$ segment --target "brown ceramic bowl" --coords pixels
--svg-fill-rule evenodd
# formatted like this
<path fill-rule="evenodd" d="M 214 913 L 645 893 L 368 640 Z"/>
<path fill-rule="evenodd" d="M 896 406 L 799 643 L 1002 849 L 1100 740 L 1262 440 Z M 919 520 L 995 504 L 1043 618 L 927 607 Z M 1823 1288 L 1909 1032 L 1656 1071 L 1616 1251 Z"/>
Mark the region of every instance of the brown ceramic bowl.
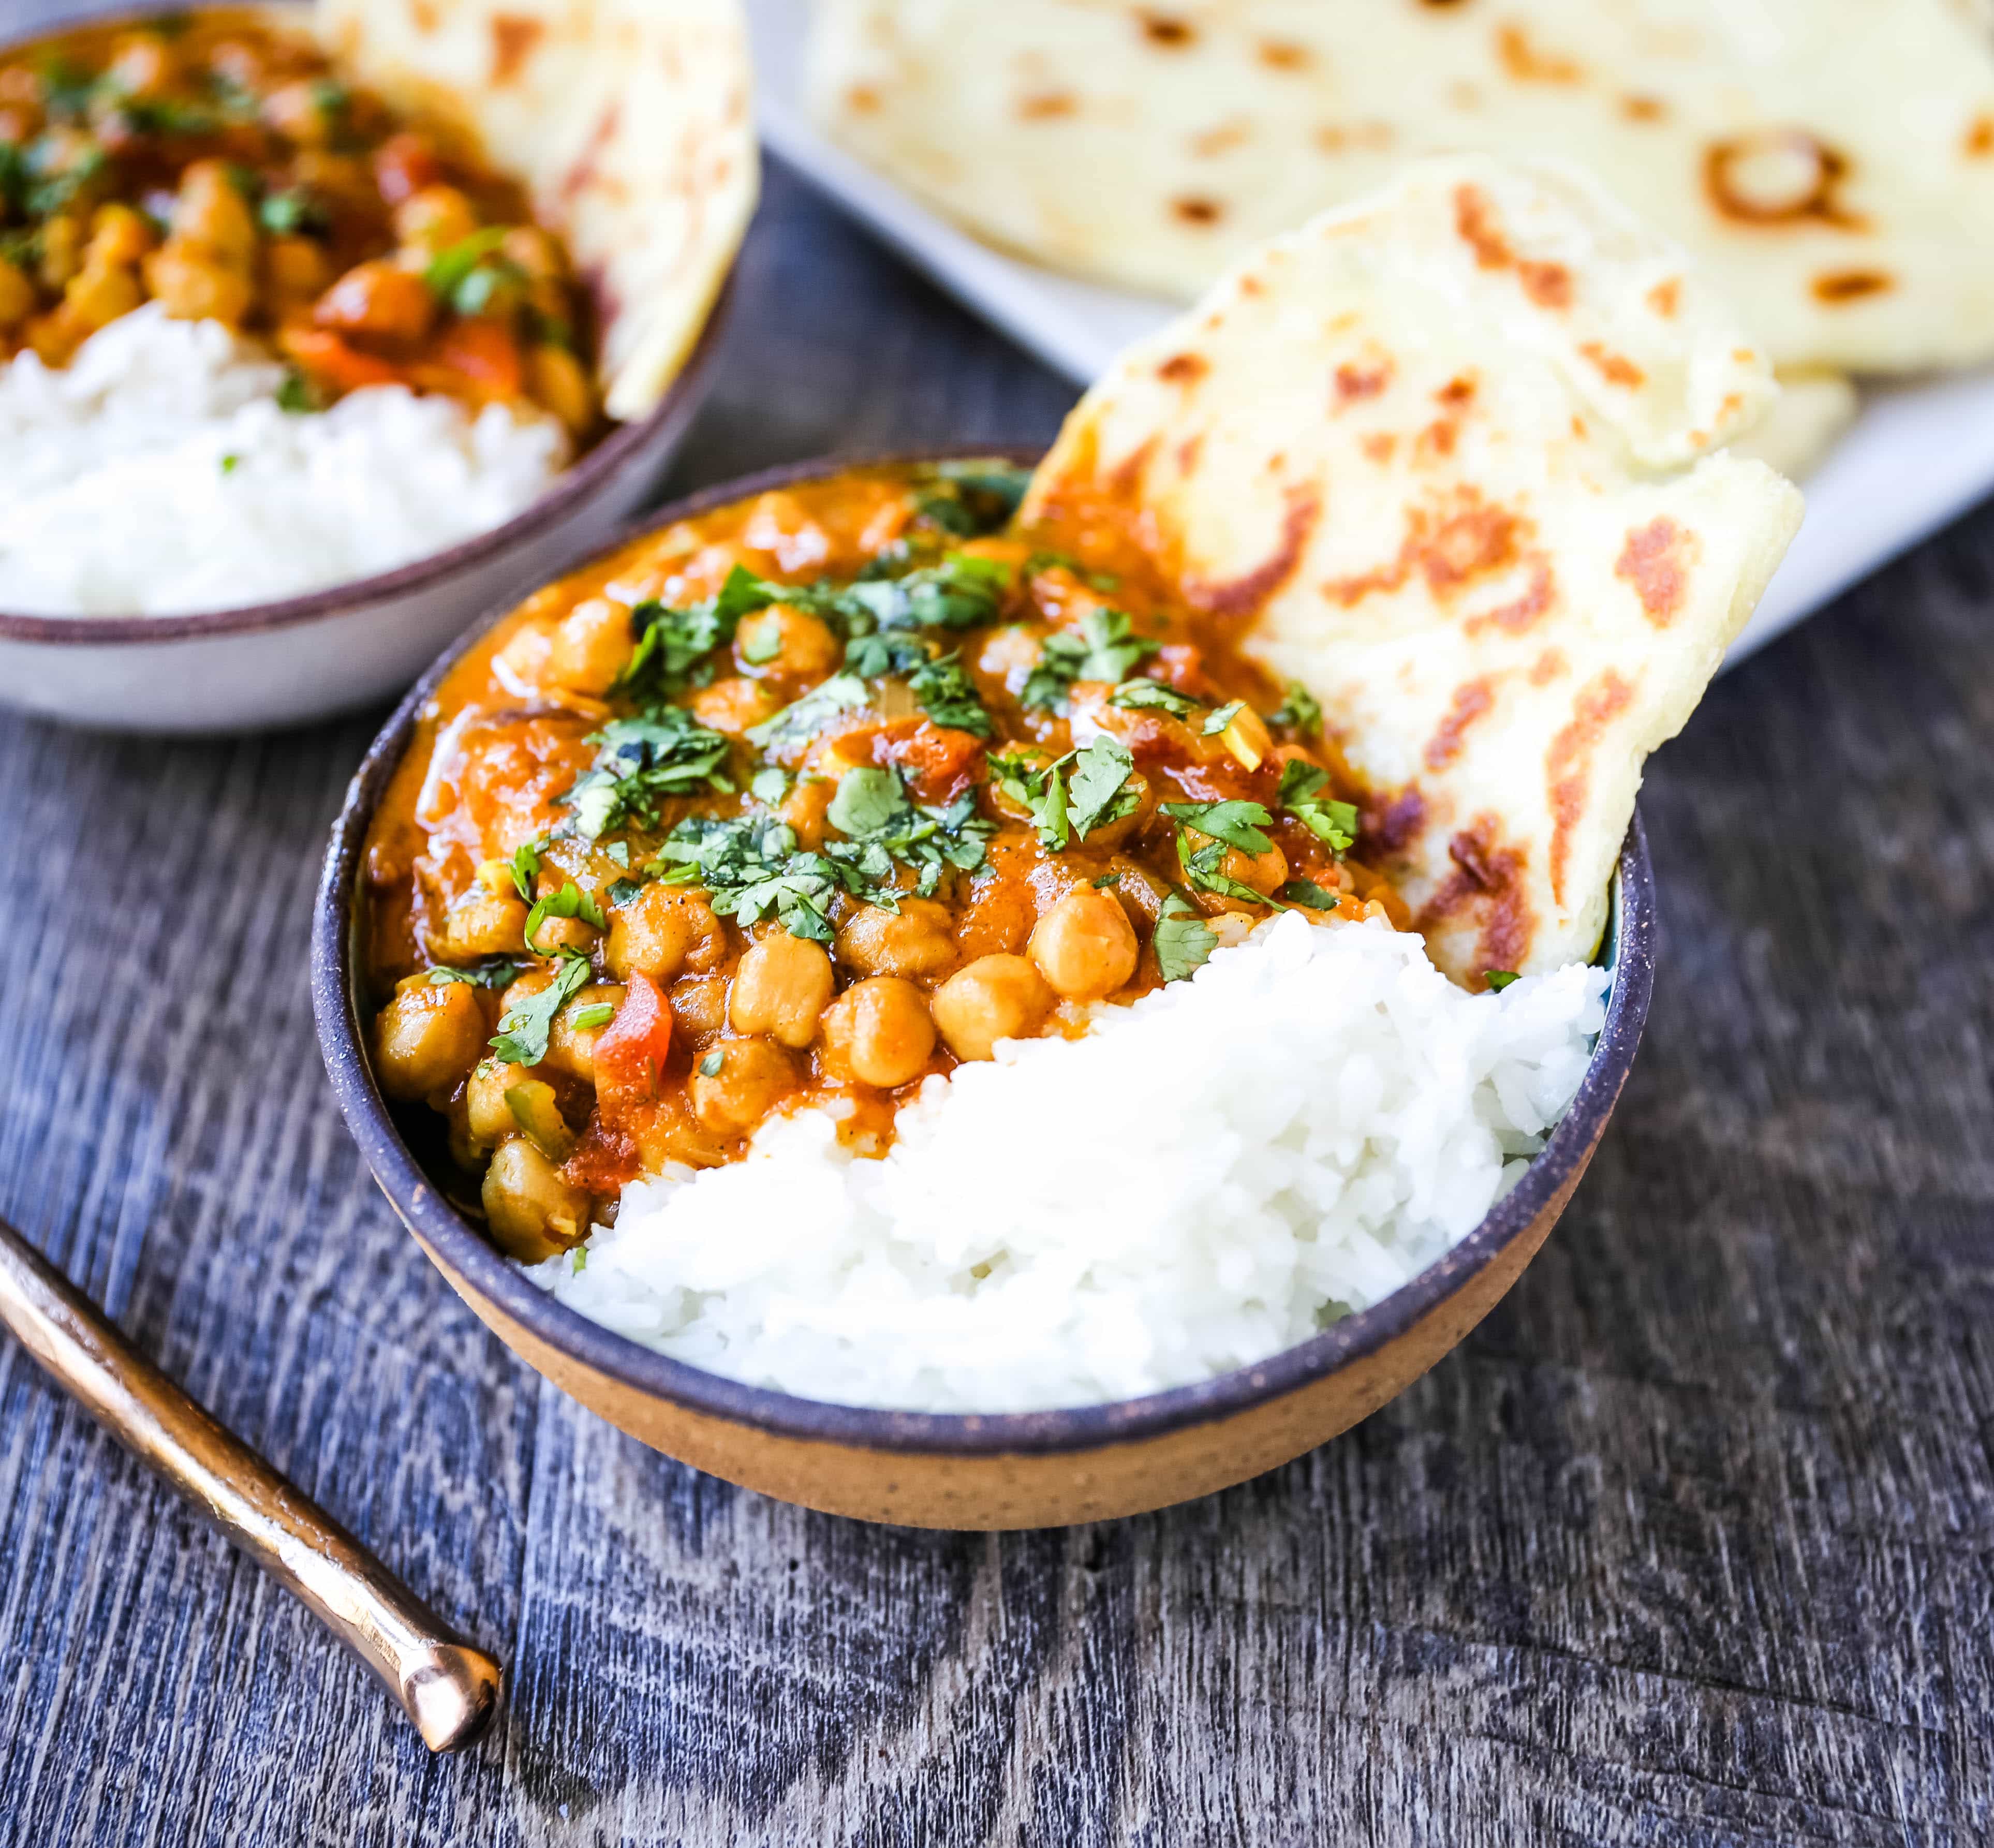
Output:
<path fill-rule="evenodd" d="M 286 726 L 370 705 L 405 687 L 447 643 L 503 595 L 543 582 L 605 544 L 652 492 L 706 393 L 731 297 L 731 280 L 717 297 L 696 344 L 656 406 L 641 420 L 618 426 L 553 481 L 541 496 L 502 524 L 395 569 L 279 601 L 218 610 L 156 616 L 46 615 L 0 612 L 0 704 L 81 725 L 149 733 L 206 734 Z M 186 11 L 173 0 L 111 0 L 65 9 L 63 24 Z M 40 37 L 62 29 L 53 20 L 19 35 L 0 3 L 0 43 Z"/>
<path fill-rule="evenodd" d="M 1574 1102 L 1520 1183 L 1444 1259 L 1384 1301 L 1272 1359 L 1198 1384 L 1107 1405 L 981 1416 L 912 1413 L 820 1403 L 721 1377 L 659 1354 L 567 1308 L 533 1283 L 445 1199 L 410 1146 L 438 1148 L 427 1112 L 399 1116 L 385 1103 L 369 1066 L 357 955 L 362 850 L 377 806 L 409 743 L 418 715 L 450 667 L 488 622 L 447 653 L 412 691 L 375 742 L 351 784 L 326 859 L 314 914 L 312 980 L 319 1036 L 335 1092 L 370 1167 L 400 1217 L 451 1286 L 515 1352 L 584 1404 L 653 1448 L 731 1481 L 812 1508 L 878 1521 L 944 1528 L 1009 1529 L 1101 1520 L 1151 1510 L 1235 1484 L 1303 1454 L 1376 1411 L 1456 1346 L 1516 1281 L 1563 1210 L 1597 1145 L 1634 1058 L 1652 989 L 1654 919 L 1652 873 L 1638 818 L 1622 845 L 1602 961 L 1615 971 L 1606 1022 Z M 712 489 L 662 510 L 643 523 L 646 530 L 749 495 L 852 466 L 842 459 L 779 469 Z"/>

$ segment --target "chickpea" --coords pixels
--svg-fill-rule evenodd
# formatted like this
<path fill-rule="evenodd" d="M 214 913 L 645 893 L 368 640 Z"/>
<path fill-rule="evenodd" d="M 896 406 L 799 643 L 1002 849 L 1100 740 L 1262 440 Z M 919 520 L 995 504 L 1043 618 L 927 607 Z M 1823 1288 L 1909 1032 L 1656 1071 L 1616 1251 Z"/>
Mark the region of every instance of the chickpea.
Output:
<path fill-rule="evenodd" d="M 621 985 L 591 984 L 583 986 L 557 1017 L 550 1030 L 545 1065 L 592 1085 L 595 1046 L 608 1022 L 596 1027 L 579 1027 L 574 1023 L 575 1015 L 591 1007 L 606 1003 L 614 1007 L 622 1003 L 626 989 Z"/>
<path fill-rule="evenodd" d="M 423 187 L 396 206 L 392 221 L 397 240 L 425 259 L 473 235 L 480 227 L 478 214 L 468 197 L 458 188 L 441 184 Z"/>
<path fill-rule="evenodd" d="M 749 947 L 737 969 L 729 997 L 729 1022 L 738 1034 L 767 1035 L 793 1049 L 806 1047 L 816 1036 L 819 1021 L 832 996 L 836 982 L 830 957 L 820 944 L 777 930 Z"/>
<path fill-rule="evenodd" d="M 533 348 L 529 357 L 529 385 L 534 399 L 557 418 L 571 433 L 578 436 L 588 431 L 595 422 L 597 413 L 596 392 L 587 372 L 574 355 L 563 347 L 544 343 Z"/>
<path fill-rule="evenodd" d="M 781 704 L 766 687 L 755 681 L 738 677 L 718 681 L 698 692 L 690 704 L 693 714 L 702 724 L 731 736 L 739 736 L 774 715 Z"/>
<path fill-rule="evenodd" d="M 519 1132 L 519 1126 L 505 1096 L 507 1092 L 529 1081 L 528 1068 L 487 1058 L 475 1067 L 466 1084 L 466 1118 L 469 1138 L 475 1146 L 489 1150 Z"/>
<path fill-rule="evenodd" d="M 27 276 L 13 263 L 0 258 L 0 334 L 8 333 L 17 327 L 34 312 L 37 300 L 33 285 Z"/>
<path fill-rule="evenodd" d="M 431 984 L 424 975 L 404 979 L 378 1018 L 376 1036 L 377 1064 L 383 1089 L 394 1099 L 408 1102 L 448 1091 L 472 1068 L 482 1053 L 488 1030 L 476 989 L 465 983 Z"/>
<path fill-rule="evenodd" d="M 798 1073 L 790 1053 L 769 1039 L 752 1037 L 725 1040 L 695 1066 L 690 1088 L 695 1114 L 702 1126 L 714 1133 L 731 1137 L 748 1134 L 784 1098 L 797 1089 Z"/>
<path fill-rule="evenodd" d="M 586 955 L 592 950 L 599 934 L 594 927 L 581 918 L 545 915 L 533 932 L 532 942 L 526 946 L 533 953 L 550 958 L 564 948 Z"/>
<path fill-rule="evenodd" d="M 84 241 L 82 227 L 77 218 L 60 213 L 48 219 L 42 226 L 40 235 L 40 259 L 38 269 L 39 280 L 46 290 L 61 290 L 81 267 L 81 255 Z"/>
<path fill-rule="evenodd" d="M 629 664 L 635 648 L 629 609 L 604 597 L 585 599 L 564 617 L 553 633 L 546 660 L 546 671 L 556 684 L 591 696 L 606 693 Z"/>
<path fill-rule="evenodd" d="M 194 162 L 183 173 L 173 213 L 173 237 L 202 247 L 211 256 L 231 266 L 247 269 L 258 245 L 258 232 L 248 205 L 222 162 L 211 159 Z"/>
<path fill-rule="evenodd" d="M 231 327 L 239 325 L 253 303 L 253 287 L 248 273 L 229 268 L 200 246 L 175 235 L 144 260 L 143 272 L 147 288 L 172 318 L 187 320 L 214 319 Z"/>
<path fill-rule="evenodd" d="M 582 1241 L 588 1230 L 590 1196 L 564 1180 L 559 1168 L 522 1136 L 516 1136 L 499 1146 L 484 1178 L 481 1195 L 488 1226 L 495 1240 L 509 1254 L 524 1262 L 539 1262 Z"/>
<path fill-rule="evenodd" d="M 1105 998 L 1122 986 L 1135 972 L 1139 949 L 1135 932 L 1120 904 L 1105 892 L 1085 886 L 1067 893 L 1041 917 L 1029 941 L 1028 954 L 1053 989 L 1066 999 L 1084 1001 Z"/>
<path fill-rule="evenodd" d="M 1032 1035 L 1053 1006 L 1055 997 L 1035 965 L 1026 956 L 995 953 L 980 958 L 947 979 L 934 993 L 931 1005 L 935 1023 L 951 1051 L 961 1060 L 989 1060 L 995 1041 Z"/>
<path fill-rule="evenodd" d="M 490 955 L 521 954 L 525 950 L 523 929 L 528 908 L 511 893 L 495 893 L 481 883 L 459 898 L 447 911 L 440 930 L 428 932 L 427 944 L 431 956 L 439 962 L 460 963 Z"/>
<path fill-rule="evenodd" d="M 29 321 L 24 332 L 26 343 L 46 366 L 55 367 L 66 365 L 93 328 L 75 317 L 64 304 L 51 312 Z"/>
<path fill-rule="evenodd" d="M 673 986 L 669 999 L 673 1015 L 674 1037 L 701 1044 L 718 1037 L 726 1027 L 728 1008 L 728 982 L 721 976 L 710 975 L 683 979 Z"/>
<path fill-rule="evenodd" d="M 817 681 L 831 674 L 844 658 L 839 639 L 821 618 L 791 605 L 776 604 L 742 619 L 737 633 L 734 651 L 744 670 L 774 678 Z"/>
<path fill-rule="evenodd" d="M 901 899 L 898 914 L 870 905 L 858 910 L 838 932 L 837 950 L 839 961 L 868 976 L 927 977 L 938 975 L 955 965 L 960 956 L 951 915 L 945 907 L 931 900 Z"/>
<path fill-rule="evenodd" d="M 436 299 L 422 278 L 385 260 L 376 259 L 358 264 L 334 283 L 317 303 L 313 317 L 319 325 L 346 332 L 418 341 L 429 332 L 437 316 Z"/>
<path fill-rule="evenodd" d="M 510 228 L 505 232 L 499 246 L 499 253 L 534 282 L 564 282 L 569 271 L 560 242 L 536 225 L 520 225 Z"/>
<path fill-rule="evenodd" d="M 263 250 L 263 272 L 266 286 L 280 306 L 301 305 L 313 301 L 324 291 L 333 279 L 330 259 L 324 249 L 311 238 L 300 236 L 280 236 L 270 240 Z"/>
<path fill-rule="evenodd" d="M 924 996 L 913 983 L 895 976 L 877 976 L 860 982 L 845 991 L 824 1014 L 823 1023 L 827 1065 L 862 1082 L 890 1089 L 910 1082 L 920 1072 L 933 1054 L 937 1032 Z"/>
<path fill-rule="evenodd" d="M 140 306 L 144 298 L 137 278 L 128 269 L 87 264 L 66 286 L 63 303 L 71 320 L 91 332 L 107 325 Z"/>
<path fill-rule="evenodd" d="M 151 225 L 142 214 L 126 205 L 113 203 L 99 206 L 91 219 L 91 237 L 84 252 L 84 267 L 135 266 L 157 242 Z"/>
<path fill-rule="evenodd" d="M 152 33 L 135 33 L 122 36 L 115 46 L 113 57 L 104 74 L 109 86 L 126 98 L 144 98 L 155 96 L 165 88 L 175 74 L 175 60 L 170 46 L 159 34 Z"/>
<path fill-rule="evenodd" d="M 814 852 L 821 846 L 825 832 L 828 807 L 836 795 L 837 783 L 831 778 L 807 775 L 800 777 L 787 793 L 777 811 L 782 821 L 796 833 L 800 848 Z"/>
<path fill-rule="evenodd" d="M 646 884 L 630 903 L 614 912 L 605 947 L 605 960 L 610 972 L 621 981 L 639 972 L 660 982 L 667 982 L 684 968 L 698 974 L 710 974 L 726 957 L 728 945 L 725 927 L 703 894 L 689 890 L 654 883 Z"/>
<path fill-rule="evenodd" d="M 1001 679 L 1009 691 L 1016 694 L 1036 663 L 1040 650 L 1040 636 L 1031 629 L 1014 625 L 996 630 L 985 641 L 975 664 L 986 675 Z"/>

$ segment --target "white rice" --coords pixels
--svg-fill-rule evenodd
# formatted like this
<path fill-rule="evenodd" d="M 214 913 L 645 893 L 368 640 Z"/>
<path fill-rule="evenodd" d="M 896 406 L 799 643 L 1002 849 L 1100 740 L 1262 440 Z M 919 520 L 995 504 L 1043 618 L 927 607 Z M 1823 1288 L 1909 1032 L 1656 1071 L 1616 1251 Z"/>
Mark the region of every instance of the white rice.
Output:
<path fill-rule="evenodd" d="M 86 341 L 67 369 L 48 369 L 30 352 L 0 368 L 0 451 L 6 458 L 6 494 L 0 503 L 0 609 L 39 614 L 133 615 L 235 607 L 287 597 L 409 563 L 504 522 L 538 497 L 568 460 L 567 437 L 556 420 L 490 406 L 474 416 L 453 400 L 382 386 L 352 393 L 324 414 L 286 414 L 276 402 L 284 370 L 217 323 L 173 321 L 152 303 L 112 323 Z"/>
<path fill-rule="evenodd" d="M 1468 1233 L 1519 1176 L 1577 1091 L 1603 1018 L 1607 972 L 1580 964 L 1472 996 L 1434 970 L 1418 937 L 1372 924 L 1314 927 L 1288 914 L 1214 956 L 1193 979 L 1095 1014 L 1086 1037 L 1002 1042 L 998 1058 L 930 1081 L 899 1118 L 897 1140 L 884 1160 L 851 1159 L 823 1112 L 808 1109 L 765 1124 L 739 1163 L 627 1185 L 615 1227 L 594 1231 L 581 1270 L 565 1254 L 529 1273 L 561 1300 L 601 1323 L 708 1370 L 827 1401 L 938 1411 L 992 1411 L 1101 1402 L 1194 1381 L 1268 1357 L 1400 1287 Z"/>

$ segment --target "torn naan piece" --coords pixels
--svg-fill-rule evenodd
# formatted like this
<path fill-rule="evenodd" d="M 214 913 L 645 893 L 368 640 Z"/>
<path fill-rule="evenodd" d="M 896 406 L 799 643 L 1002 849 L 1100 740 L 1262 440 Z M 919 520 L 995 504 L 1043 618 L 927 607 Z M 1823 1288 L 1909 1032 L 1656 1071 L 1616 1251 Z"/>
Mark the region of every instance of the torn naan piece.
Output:
<path fill-rule="evenodd" d="M 1686 259 L 1571 169 L 1475 159 L 1423 163 L 1376 198 L 1324 216 L 1252 254 L 1178 322 L 1128 351 L 1077 406 L 1036 475 L 1021 517 L 1055 528 L 1104 500 L 1126 510 L 1147 551 L 1195 604 L 1237 617 L 1247 651 L 1314 693 L 1352 770 L 1373 793 L 1363 852 L 1398 883 L 1440 967 L 1472 987 L 1491 969 L 1537 972 L 1593 953 L 1646 753 L 1681 729 L 1799 526 L 1800 494 L 1761 462 L 1722 452 L 1774 390 L 1766 363 L 1685 270 Z"/>
<path fill-rule="evenodd" d="M 1844 375 L 1831 372 L 1780 373 L 1779 396 L 1761 419 L 1729 447 L 1734 454 L 1756 458 L 1791 479 L 1804 480 L 1827 454 L 1860 410 L 1860 396 L 1853 382 Z"/>
<path fill-rule="evenodd" d="M 528 183 L 537 214 L 561 235 L 596 300 L 601 332 L 600 378 L 609 416 L 625 421 L 653 409 L 697 341 L 733 262 L 755 205 L 759 177 L 745 27 L 738 0 L 317 0 L 320 36 L 344 67 L 399 106 L 471 137 L 492 163 Z"/>
<path fill-rule="evenodd" d="M 1167 0 L 1140 6 L 1105 0 L 817 0 L 810 60 L 810 106 L 829 134 L 978 234 L 1038 262 L 1122 287 L 1188 300 L 1258 242 L 1384 183 L 1411 158 L 1468 150 L 1578 161 L 1650 224 L 1682 241 L 1777 365 L 1879 372 L 1973 363 L 1994 355 L 1994 32 L 1979 0 Z"/>

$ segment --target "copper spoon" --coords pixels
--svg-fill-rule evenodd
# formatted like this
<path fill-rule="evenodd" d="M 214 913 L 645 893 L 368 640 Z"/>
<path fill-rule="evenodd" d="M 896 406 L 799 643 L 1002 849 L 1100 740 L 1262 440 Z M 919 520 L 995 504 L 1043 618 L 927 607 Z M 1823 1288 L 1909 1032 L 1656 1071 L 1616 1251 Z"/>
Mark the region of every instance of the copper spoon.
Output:
<path fill-rule="evenodd" d="M 0 1221 L 0 1319 L 37 1362 L 135 1455 L 181 1492 L 223 1534 L 296 1595 L 388 1688 L 433 1751 L 455 1751 L 475 1742 L 495 1713 L 502 1675 L 500 1664 L 452 1630 L 331 1517 L 219 1424 L 128 1342 L 84 1297 L 4 1221 Z"/>

